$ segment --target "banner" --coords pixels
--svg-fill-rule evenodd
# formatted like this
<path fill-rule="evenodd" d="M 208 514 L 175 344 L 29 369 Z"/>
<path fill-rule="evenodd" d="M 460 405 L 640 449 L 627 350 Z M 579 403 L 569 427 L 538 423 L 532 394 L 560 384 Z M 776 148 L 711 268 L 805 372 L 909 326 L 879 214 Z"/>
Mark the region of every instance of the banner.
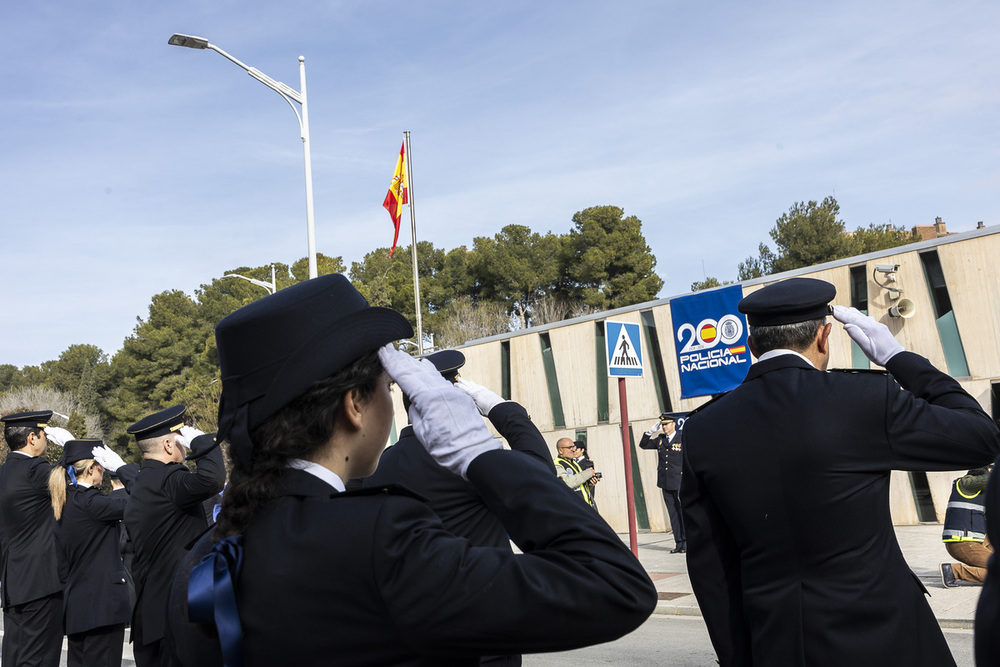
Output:
<path fill-rule="evenodd" d="M 738 312 L 737 306 L 743 295 L 740 284 L 672 299 L 670 303 L 678 361 L 682 398 L 711 395 L 731 390 L 743 380 L 750 366 L 750 354 L 747 345 L 747 327 L 744 315 Z"/>

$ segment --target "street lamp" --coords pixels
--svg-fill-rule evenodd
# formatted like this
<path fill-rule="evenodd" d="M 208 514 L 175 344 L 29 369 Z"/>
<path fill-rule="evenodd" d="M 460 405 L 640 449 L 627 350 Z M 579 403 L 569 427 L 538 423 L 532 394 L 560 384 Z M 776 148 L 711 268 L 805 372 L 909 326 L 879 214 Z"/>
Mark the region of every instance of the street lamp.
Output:
<path fill-rule="evenodd" d="M 269 294 L 273 294 L 276 292 L 275 271 L 273 263 L 271 266 L 271 281 L 270 283 L 238 274 L 232 273 L 224 274 L 223 278 L 234 277 L 243 279 L 253 284 L 264 288 L 268 290 Z"/>
<path fill-rule="evenodd" d="M 315 243 L 313 196 L 311 159 L 309 133 L 304 56 L 299 56 L 301 93 L 283 83 L 272 79 L 255 68 L 248 66 L 203 38 L 175 33 L 167 42 L 171 45 L 203 50 L 208 49 L 213 50 L 245 70 L 249 75 L 276 92 L 289 103 L 299 123 L 304 148 L 308 254 L 309 278 L 314 278 L 318 276 Z M 298 103 L 301 107 L 301 115 L 294 104 Z"/>

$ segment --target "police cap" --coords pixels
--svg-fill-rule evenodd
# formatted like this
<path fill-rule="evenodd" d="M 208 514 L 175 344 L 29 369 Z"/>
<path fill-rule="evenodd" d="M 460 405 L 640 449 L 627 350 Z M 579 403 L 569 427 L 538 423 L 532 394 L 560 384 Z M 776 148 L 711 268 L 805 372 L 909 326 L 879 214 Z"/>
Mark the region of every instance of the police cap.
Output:
<path fill-rule="evenodd" d="M 46 427 L 53 414 L 52 410 L 45 410 L 41 411 L 34 411 L 14 413 L 1 417 L 0 420 L 6 428 L 22 427 L 35 428 L 42 428 Z"/>
<path fill-rule="evenodd" d="M 796 323 L 823 318 L 831 313 L 830 303 L 836 295 L 836 288 L 828 282 L 810 278 L 790 278 L 767 286 L 748 295 L 738 303 L 739 312 L 746 314 L 749 326 L 771 326 Z"/>
<path fill-rule="evenodd" d="M 93 448 L 103 446 L 103 441 L 99 439 L 80 439 L 67 441 L 64 446 L 62 455 L 57 464 L 59 466 L 65 466 L 75 463 L 79 461 L 93 458 Z"/>
<path fill-rule="evenodd" d="M 178 431 L 183 425 L 183 419 L 187 408 L 183 405 L 176 405 L 148 416 L 126 428 L 128 434 L 134 435 L 137 441 L 139 441 L 164 435 Z"/>
<path fill-rule="evenodd" d="M 457 350 L 443 350 L 429 355 L 424 358 L 431 362 L 444 378 L 449 381 L 454 383 L 458 376 L 458 371 L 464 364 L 466 360 L 463 353 Z"/>

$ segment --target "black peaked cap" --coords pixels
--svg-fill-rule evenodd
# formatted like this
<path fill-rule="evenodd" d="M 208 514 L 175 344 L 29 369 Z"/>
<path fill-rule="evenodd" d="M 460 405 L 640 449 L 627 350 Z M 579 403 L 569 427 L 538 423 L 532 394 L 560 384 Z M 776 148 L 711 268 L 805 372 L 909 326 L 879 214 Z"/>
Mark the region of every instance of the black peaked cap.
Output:
<path fill-rule="evenodd" d="M 9 428 L 14 427 L 19 427 L 42 428 L 46 427 L 53 414 L 52 410 L 45 410 L 41 411 L 33 411 L 14 413 L 0 417 L 0 422 L 3 422 L 4 426 Z"/>
<path fill-rule="evenodd" d="M 402 315 L 389 308 L 371 307 L 344 275 L 330 274 L 293 285 L 241 308 L 221 320 L 215 330 L 223 387 L 220 403 L 218 441 L 229 439 L 236 455 L 248 463 L 251 450 L 249 432 L 300 395 L 315 382 L 330 376 L 386 344 L 413 335 L 412 327 Z"/>
<path fill-rule="evenodd" d="M 103 446 L 103 441 L 99 439 L 81 439 L 79 440 L 71 440 L 65 443 L 63 450 L 62 455 L 57 464 L 59 466 L 65 466 L 75 463 L 79 461 L 93 458 L 93 448 Z"/>
<path fill-rule="evenodd" d="M 793 278 L 771 284 L 746 296 L 738 304 L 739 311 L 747 315 L 748 325 L 753 326 L 769 326 L 798 323 L 825 317 L 832 312 L 829 305 L 836 295 L 836 288 L 828 282 L 810 278 Z"/>
<path fill-rule="evenodd" d="M 176 405 L 159 412 L 152 414 L 133 424 L 126 429 L 127 433 L 135 436 L 136 440 L 139 441 L 164 435 L 178 431 L 184 424 L 184 415 L 187 408 L 183 405 Z"/>

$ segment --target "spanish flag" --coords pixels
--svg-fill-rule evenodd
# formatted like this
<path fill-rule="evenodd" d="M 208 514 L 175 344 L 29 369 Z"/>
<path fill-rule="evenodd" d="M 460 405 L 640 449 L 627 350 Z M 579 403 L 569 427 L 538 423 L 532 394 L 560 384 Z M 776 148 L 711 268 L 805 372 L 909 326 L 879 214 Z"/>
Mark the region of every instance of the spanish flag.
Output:
<path fill-rule="evenodd" d="M 401 147 L 395 170 L 383 206 L 390 214 L 394 228 L 394 240 L 389 255 L 391 257 L 397 244 L 402 210 L 402 206 L 408 203 L 408 187 L 405 162 L 405 141 Z"/>

